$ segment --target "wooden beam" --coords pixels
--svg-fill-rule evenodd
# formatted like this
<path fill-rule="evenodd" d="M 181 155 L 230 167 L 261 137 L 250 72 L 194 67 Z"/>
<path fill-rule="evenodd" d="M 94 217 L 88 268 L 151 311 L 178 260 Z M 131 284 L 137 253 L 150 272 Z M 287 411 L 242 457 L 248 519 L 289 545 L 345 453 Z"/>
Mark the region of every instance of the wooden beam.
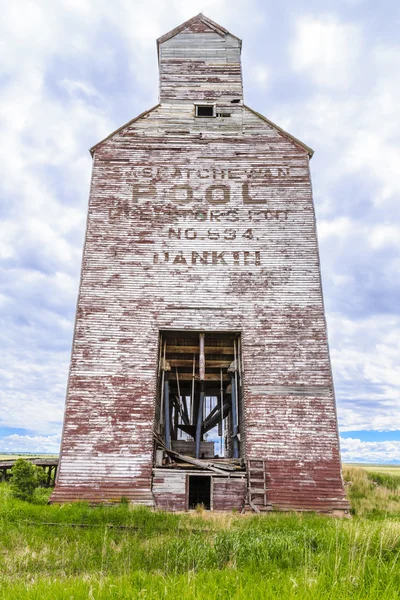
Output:
<path fill-rule="evenodd" d="M 199 346 L 200 350 L 199 359 L 199 372 L 200 380 L 203 381 L 205 380 L 205 334 L 200 332 L 199 337 Z"/>
<path fill-rule="evenodd" d="M 199 346 L 189 346 L 167 345 L 167 354 L 175 353 L 178 354 L 199 354 Z M 205 346 L 205 354 L 213 354 L 234 355 L 233 346 Z"/>
<path fill-rule="evenodd" d="M 204 380 L 207 381 L 220 381 L 220 376 L 219 372 L 214 374 L 206 374 Z M 179 380 L 182 381 L 191 381 L 192 379 L 192 374 L 190 373 L 180 373 L 179 376 Z M 175 374 L 171 372 L 170 375 L 170 381 L 176 381 L 176 376 Z M 230 381 L 230 377 L 226 374 L 227 375 L 223 375 L 223 380 L 226 381 Z M 196 380 L 198 380 L 198 375 L 196 375 Z"/>
<path fill-rule="evenodd" d="M 171 367 L 192 367 L 193 360 L 188 359 L 167 359 Z M 223 361 L 215 360 L 206 360 L 206 367 L 213 368 L 228 368 L 232 361 L 228 360 Z"/>

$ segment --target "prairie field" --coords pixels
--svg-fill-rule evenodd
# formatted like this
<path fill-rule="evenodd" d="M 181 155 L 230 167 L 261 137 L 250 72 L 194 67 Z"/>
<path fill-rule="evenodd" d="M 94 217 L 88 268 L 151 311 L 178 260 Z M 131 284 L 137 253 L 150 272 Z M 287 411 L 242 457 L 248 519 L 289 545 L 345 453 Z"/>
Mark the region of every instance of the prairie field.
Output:
<path fill-rule="evenodd" d="M 273 513 L 264 515 L 215 514 L 199 510 L 189 514 L 161 513 L 123 503 L 113 506 L 91 507 L 84 503 L 62 505 L 46 505 L 49 490 L 38 489 L 33 504 L 12 498 L 9 483 L 0 483 L 0 599 L 36 600 L 171 599 L 193 600 L 268 599 L 398 599 L 400 587 L 400 476 L 346 466 L 343 472 L 352 509 L 352 518 L 340 519 L 308 513 L 294 514 Z"/>
<path fill-rule="evenodd" d="M 376 472 L 383 473 L 400 477 L 400 466 L 394 465 L 374 464 L 370 464 L 364 463 L 366 464 L 354 463 L 346 463 L 343 467 L 350 467 L 361 468 L 369 472 Z"/>

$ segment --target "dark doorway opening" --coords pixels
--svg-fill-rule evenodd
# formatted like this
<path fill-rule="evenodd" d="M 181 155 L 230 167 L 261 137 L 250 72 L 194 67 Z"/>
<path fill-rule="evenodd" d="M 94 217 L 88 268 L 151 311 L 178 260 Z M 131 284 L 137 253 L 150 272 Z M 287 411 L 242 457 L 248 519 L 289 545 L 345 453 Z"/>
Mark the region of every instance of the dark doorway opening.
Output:
<path fill-rule="evenodd" d="M 179 454 L 205 460 L 219 459 L 239 461 L 244 455 L 244 444 L 240 444 L 244 434 L 241 337 L 239 332 L 160 331 L 158 383 L 155 422 L 160 451 L 171 450 Z M 170 464 L 170 458 L 164 464 Z M 159 460 L 160 467 L 163 460 Z"/>
<path fill-rule="evenodd" d="M 197 505 L 203 505 L 206 510 L 210 510 L 211 506 L 211 476 L 189 476 L 189 509 L 195 509 Z"/>

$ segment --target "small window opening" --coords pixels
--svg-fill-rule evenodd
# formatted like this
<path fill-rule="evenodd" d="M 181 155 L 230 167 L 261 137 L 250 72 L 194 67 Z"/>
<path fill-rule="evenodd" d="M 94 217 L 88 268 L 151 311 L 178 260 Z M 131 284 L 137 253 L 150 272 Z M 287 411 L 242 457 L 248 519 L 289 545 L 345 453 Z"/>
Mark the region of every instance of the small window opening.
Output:
<path fill-rule="evenodd" d="M 238 104 L 236 103 L 240 103 L 240 99 L 234 99 L 230 101 L 232 102 L 230 103 Z"/>
<path fill-rule="evenodd" d="M 196 476 L 189 476 L 189 509 L 195 509 L 199 505 L 203 505 L 206 510 L 210 510 L 211 506 L 211 476 Z"/>
<path fill-rule="evenodd" d="M 199 117 L 213 117 L 214 115 L 214 106 L 212 105 L 196 105 L 196 116 Z"/>
<path fill-rule="evenodd" d="M 218 112 L 220 113 L 217 113 L 217 117 L 231 117 L 231 113 L 222 112 Z"/>

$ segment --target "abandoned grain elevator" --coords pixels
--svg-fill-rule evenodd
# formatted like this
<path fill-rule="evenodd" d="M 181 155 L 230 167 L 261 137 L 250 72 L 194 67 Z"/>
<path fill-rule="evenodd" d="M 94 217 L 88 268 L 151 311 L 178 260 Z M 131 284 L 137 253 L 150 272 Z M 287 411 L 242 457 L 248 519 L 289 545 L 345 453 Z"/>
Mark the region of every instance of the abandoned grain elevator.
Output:
<path fill-rule="evenodd" d="M 51 501 L 60 502 L 83 499 L 93 502 L 118 502 L 123 496 L 136 503 L 174 511 L 191 509 L 202 503 L 209 510 L 315 510 L 340 514 L 347 510 L 341 476 L 336 413 L 321 286 L 317 240 L 309 168 L 311 149 L 244 104 L 241 71 L 241 40 L 200 13 L 157 40 L 160 78 L 160 103 L 116 131 L 91 149 L 94 160 L 86 235 L 58 475 Z"/>

